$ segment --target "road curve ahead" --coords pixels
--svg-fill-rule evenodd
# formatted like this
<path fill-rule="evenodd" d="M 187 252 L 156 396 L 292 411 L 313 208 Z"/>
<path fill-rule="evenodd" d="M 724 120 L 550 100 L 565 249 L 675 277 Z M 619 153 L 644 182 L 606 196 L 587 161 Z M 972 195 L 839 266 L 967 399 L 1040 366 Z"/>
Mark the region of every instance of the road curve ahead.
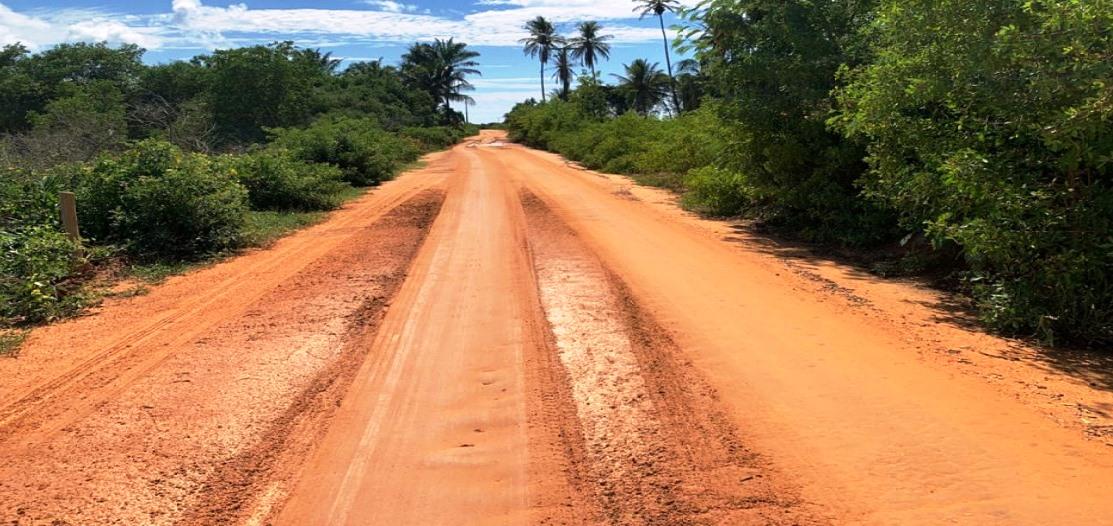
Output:
<path fill-rule="evenodd" d="M 939 295 L 910 283 L 888 282 L 681 212 L 666 193 L 579 168 L 557 156 L 507 143 L 503 132 L 487 131 L 338 212 L 330 220 L 263 250 L 175 279 L 141 297 L 111 300 L 94 315 L 36 331 L 18 359 L 1 362 L 0 393 L 0 518 L 7 523 L 488 525 L 493 524 L 1032 524 L 1113 524 L 1113 375 L 1099 363 L 1056 361 L 1039 349 L 980 333 L 938 306 Z"/>

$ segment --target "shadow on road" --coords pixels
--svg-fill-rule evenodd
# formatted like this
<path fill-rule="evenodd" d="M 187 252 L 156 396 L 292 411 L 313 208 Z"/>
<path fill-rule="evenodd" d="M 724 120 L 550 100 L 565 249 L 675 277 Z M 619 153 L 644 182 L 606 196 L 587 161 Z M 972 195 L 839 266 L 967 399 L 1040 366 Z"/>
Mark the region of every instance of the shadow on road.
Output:
<path fill-rule="evenodd" d="M 849 275 L 856 278 L 875 280 L 894 280 L 932 289 L 937 292 L 937 301 L 903 300 L 929 309 L 933 322 L 1003 338 L 1011 343 L 1002 354 L 982 354 L 1005 360 L 1027 362 L 1051 372 L 1063 373 L 1085 382 L 1093 388 L 1113 392 L 1113 352 L 1104 348 L 1049 347 L 1030 337 L 1006 337 L 993 333 L 979 321 L 972 299 L 956 290 L 951 270 L 910 276 L 890 277 L 881 275 L 874 270 L 876 263 L 899 257 L 899 252 L 885 249 L 863 253 L 791 239 L 756 226 L 751 222 L 740 220 L 725 220 L 735 234 L 725 236 L 725 240 L 743 245 L 750 249 L 787 261 L 807 265 L 822 265 L 834 263 L 846 269 Z"/>

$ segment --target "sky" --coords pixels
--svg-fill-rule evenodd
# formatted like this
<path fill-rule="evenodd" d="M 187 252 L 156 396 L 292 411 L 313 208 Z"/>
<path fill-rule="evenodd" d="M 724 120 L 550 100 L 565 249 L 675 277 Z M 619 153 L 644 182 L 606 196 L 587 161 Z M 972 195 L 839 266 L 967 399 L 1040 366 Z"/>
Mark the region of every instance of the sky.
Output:
<path fill-rule="evenodd" d="M 570 34 L 580 20 L 598 20 L 604 27 L 604 33 L 614 35 L 611 60 L 599 68 L 605 80 L 612 81 L 611 73 L 622 73 L 622 65 L 640 57 L 664 65 L 661 34 L 655 18 L 639 20 L 633 0 L 251 0 L 238 2 L 205 0 L 0 0 L 0 44 L 22 42 L 35 52 L 61 42 L 98 41 L 136 44 L 148 50 L 143 59 L 149 63 L 163 63 L 226 48 L 285 40 L 331 53 L 345 62 L 381 59 L 395 64 L 411 42 L 452 37 L 480 52 L 482 77 L 473 79 L 475 105 L 471 109 L 471 122 L 498 122 L 514 103 L 540 95 L 540 64 L 522 53 L 519 39 L 524 38 L 523 22 L 539 15 L 554 21 L 562 33 Z M 675 35 L 672 25 L 681 22 L 671 15 L 665 15 L 670 41 Z M 554 86 L 550 72 L 546 74 L 547 90 Z M 681 0 L 682 4 L 693 5 L 697 0 Z"/>

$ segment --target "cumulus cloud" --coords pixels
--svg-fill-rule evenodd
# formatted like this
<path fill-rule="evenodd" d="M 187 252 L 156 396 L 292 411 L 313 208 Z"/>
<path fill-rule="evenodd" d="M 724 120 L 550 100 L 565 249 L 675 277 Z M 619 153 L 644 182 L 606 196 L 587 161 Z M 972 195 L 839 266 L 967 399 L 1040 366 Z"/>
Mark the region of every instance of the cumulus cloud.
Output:
<path fill-rule="evenodd" d="M 156 48 L 162 46 L 163 40 L 159 35 L 161 28 L 128 24 L 130 17 L 85 10 L 60 10 L 47 12 L 35 16 L 19 13 L 0 3 L 0 44 L 22 43 L 33 50 L 63 42 L 88 41 L 106 41 L 113 44 L 135 44 L 147 48 Z"/>
<path fill-rule="evenodd" d="M 439 16 L 418 8 L 416 4 L 395 0 L 363 0 L 368 9 L 268 8 L 254 9 L 243 3 L 221 6 L 206 5 L 200 0 L 171 0 L 169 12 L 151 15 L 125 15 L 74 10 L 39 11 L 36 16 L 15 12 L 0 2 L 0 43 L 22 41 L 33 47 L 75 40 L 105 40 L 115 43 L 133 43 L 151 49 L 162 47 L 217 48 L 244 42 L 280 38 L 306 39 L 328 37 L 339 42 L 409 42 L 451 36 L 473 45 L 517 46 L 525 20 L 542 15 L 571 31 L 571 22 L 587 19 L 602 20 L 617 44 L 643 42 L 660 38 L 658 29 L 629 24 L 636 16 L 628 0 L 483 0 L 475 5 L 491 7 L 458 17 Z"/>
<path fill-rule="evenodd" d="M 126 43 L 135 44 L 148 49 L 159 48 L 162 44 L 162 40 L 152 29 L 131 27 L 119 21 L 111 20 L 88 20 L 69 25 L 66 29 L 66 41 L 107 41 L 111 43 Z"/>
<path fill-rule="evenodd" d="M 417 5 L 404 3 L 391 0 L 365 0 L 365 3 L 382 11 L 395 13 L 410 12 L 416 12 L 420 10 Z"/>
<path fill-rule="evenodd" d="M 45 41 L 58 40 L 57 29 L 48 22 L 39 18 L 24 15 L 16 12 L 0 3 L 0 44 L 9 44 L 17 42 L 22 42 L 29 47 L 36 48 L 39 42 Z"/>

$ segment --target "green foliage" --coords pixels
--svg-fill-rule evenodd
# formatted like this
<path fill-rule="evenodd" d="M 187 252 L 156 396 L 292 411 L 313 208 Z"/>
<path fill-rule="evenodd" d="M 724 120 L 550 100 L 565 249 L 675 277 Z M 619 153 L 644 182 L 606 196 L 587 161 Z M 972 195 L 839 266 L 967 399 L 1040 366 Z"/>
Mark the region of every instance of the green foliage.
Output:
<path fill-rule="evenodd" d="M 451 38 L 447 40 L 436 39 L 428 43 L 423 42 L 413 44 L 402 58 L 401 74 L 404 81 L 410 87 L 429 94 L 436 101 L 443 104 L 441 122 L 451 124 L 462 122 L 462 116 L 451 108 L 451 102 L 474 103 L 472 99 L 463 93 L 475 89 L 466 77 L 482 74 L 477 68 L 479 64 L 475 59 L 480 53 L 467 49 L 466 43 L 456 42 Z"/>
<path fill-rule="evenodd" d="M 143 70 L 140 77 L 140 83 L 142 88 L 148 95 L 153 96 L 169 104 L 176 105 L 203 96 L 210 89 L 212 81 L 210 69 L 198 61 L 177 61 L 169 63 L 150 66 Z"/>
<path fill-rule="evenodd" d="M 416 142 L 420 150 L 427 151 L 437 150 L 452 146 L 468 135 L 472 135 L 478 132 L 470 129 L 446 126 L 441 126 L 437 127 L 408 127 L 401 130 L 400 135 Z"/>
<path fill-rule="evenodd" d="M 239 246 L 268 243 L 293 229 L 315 222 L 357 192 L 342 179 L 365 185 L 380 182 L 425 151 L 446 147 L 477 130 L 469 126 L 423 129 L 453 117 L 450 110 L 436 108 L 439 101 L 459 101 L 476 54 L 449 40 L 429 47 L 456 70 L 445 78 L 449 91 L 432 94 L 420 86 L 406 84 L 399 69 L 376 62 L 358 63 L 338 74 L 339 61 L 317 50 L 298 48 L 290 42 L 220 51 L 185 62 L 148 66 L 141 63 L 142 50 L 134 46 L 111 47 L 106 44 L 65 44 L 34 54 L 19 44 L 0 47 L 0 236 L 0 327 L 48 321 L 75 312 L 93 297 L 84 290 L 106 259 L 125 260 L 136 273 L 173 273 Z M 76 191 L 84 245 L 78 256 L 59 224 L 58 192 Z M 252 147 L 272 126 L 276 144 L 265 149 Z M 207 157 L 212 151 L 254 152 L 244 156 Z M 0 352 L 6 345 L 8 332 L 0 330 Z M 298 129 L 326 115 L 306 130 Z"/>
<path fill-rule="evenodd" d="M 75 246 L 66 235 L 48 226 L 39 225 L 16 228 L 0 228 L 0 323 L 6 324 L 48 321 L 72 312 L 81 305 L 81 297 L 77 293 L 77 286 L 70 278 L 82 262 L 75 257 Z"/>
<path fill-rule="evenodd" d="M 917 1 L 884 2 L 867 34 L 875 43 L 875 61 L 845 74 L 850 84 L 839 93 L 844 110 L 835 122 L 842 131 L 868 142 L 870 171 L 865 185 L 870 196 L 899 210 L 905 227 L 923 231 L 938 242 L 953 241 L 962 246 L 972 272 L 971 280 L 986 322 L 1009 332 L 1038 333 L 1045 338 L 1113 342 L 1113 167 L 1113 86 L 1113 12 L 1105 2 L 1052 1 L 1020 3 L 989 1 Z"/>
<path fill-rule="evenodd" d="M 332 112 L 352 117 L 368 117 L 380 123 L 388 131 L 414 126 L 431 126 L 437 123 L 437 100 L 430 92 L 406 86 L 398 69 L 392 66 L 383 66 L 379 61 L 354 63 L 338 75 L 330 76 L 318 92 L 318 113 Z"/>
<path fill-rule="evenodd" d="M 290 41 L 266 45 L 215 51 L 211 56 L 202 59 L 210 71 L 211 83 L 209 98 L 216 125 L 226 141 L 260 141 L 265 137 L 264 128 L 306 125 L 313 115 L 313 100 L 314 86 L 324 81 L 326 74 L 316 62 L 307 59 Z"/>
<path fill-rule="evenodd" d="M 251 207 L 256 210 L 292 210 L 309 211 L 334 209 L 341 204 L 343 194 L 348 185 L 342 181 L 342 173 L 337 167 L 325 164 L 310 163 L 292 158 L 286 151 L 266 150 L 229 159 L 239 181 L 247 188 Z"/>
<path fill-rule="evenodd" d="M 710 87 L 718 96 L 717 112 L 730 129 L 730 155 L 721 158 L 720 167 L 745 175 L 755 194 L 750 214 L 809 239 L 856 245 L 877 243 L 893 236 L 891 211 L 859 197 L 858 180 L 866 169 L 864 145 L 828 129 L 826 122 L 835 102 L 832 90 L 837 86 L 836 73 L 842 64 L 860 64 L 864 55 L 857 31 L 872 13 L 871 1 L 839 0 L 829 2 L 754 0 L 712 0 L 690 17 L 698 29 L 690 35 Z"/>
<path fill-rule="evenodd" d="M 26 168 L 47 168 L 63 163 L 88 161 L 103 152 L 118 149 L 127 139 L 127 126 L 123 96 L 119 89 L 110 82 L 97 80 L 85 84 L 68 86 L 60 91 L 60 97 L 47 103 L 42 113 L 32 112 L 27 116 L 33 128 L 25 134 L 10 138 L 11 151 L 17 158 L 9 161 Z"/>
<path fill-rule="evenodd" d="M 51 320 L 72 312 L 82 303 L 79 287 L 73 277 L 88 260 L 83 257 L 75 257 L 75 246 L 61 230 L 57 205 L 58 193 L 68 182 L 68 175 L 61 173 L 44 176 L 8 168 L 0 188 L 0 327 L 18 324 Z"/>
<path fill-rule="evenodd" d="M 331 164 L 341 169 L 345 181 L 356 186 L 371 186 L 390 179 L 401 165 L 416 160 L 421 153 L 414 143 L 382 130 L 372 120 L 338 117 L 320 119 L 304 129 L 292 128 L 268 130 L 274 146 L 286 150 L 297 159 L 310 162 Z"/>
<path fill-rule="evenodd" d="M 149 140 L 141 142 L 118 158 L 105 157 L 83 170 L 78 195 L 82 208 L 83 234 L 98 242 L 120 244 L 134 255 L 144 258 L 189 259 L 240 246 L 248 200 L 247 190 L 236 181 L 226 163 L 215 162 L 202 154 L 187 154 L 165 141 Z"/>
<path fill-rule="evenodd" d="M 552 101 L 542 104 L 520 103 L 508 114 L 507 125 L 512 140 L 557 152 L 590 168 L 624 174 L 671 174 L 678 178 L 690 170 L 708 165 L 721 155 L 725 130 L 713 111 L 709 108 L 689 113 L 675 119 L 663 120 L 643 117 L 631 112 L 616 118 L 597 119 L 583 109 L 574 93 L 570 102 Z"/>
<path fill-rule="evenodd" d="M 637 59 L 624 66 L 625 75 L 615 75 L 620 92 L 627 98 L 632 109 L 642 115 L 648 115 L 656 110 L 664 103 L 670 92 L 670 76 L 658 69 L 657 63 L 651 63 L 643 59 Z"/>
<path fill-rule="evenodd" d="M 753 199 L 752 192 L 747 186 L 746 178 L 742 174 L 711 166 L 705 166 L 690 171 L 684 179 L 684 186 L 687 191 L 683 198 L 685 204 L 690 208 L 711 216 L 725 217 L 735 215 L 750 205 Z"/>

